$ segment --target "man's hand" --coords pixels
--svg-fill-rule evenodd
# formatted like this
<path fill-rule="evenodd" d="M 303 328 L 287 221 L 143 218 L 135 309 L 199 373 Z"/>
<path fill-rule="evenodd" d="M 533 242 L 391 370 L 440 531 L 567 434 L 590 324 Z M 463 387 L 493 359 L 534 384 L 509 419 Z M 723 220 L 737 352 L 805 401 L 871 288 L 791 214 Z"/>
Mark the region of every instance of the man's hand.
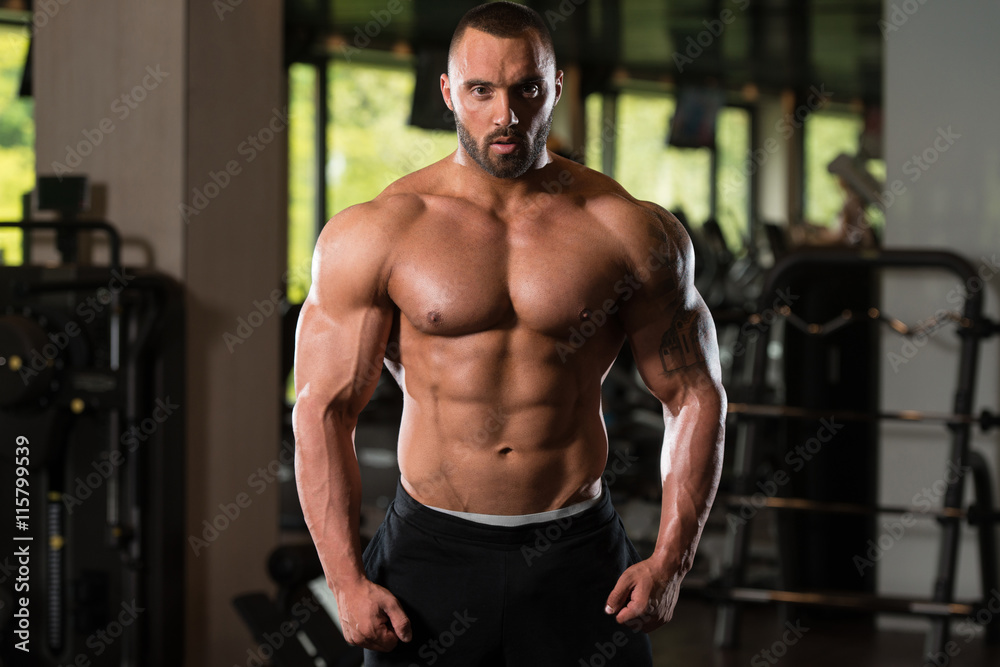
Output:
<path fill-rule="evenodd" d="M 617 622 L 648 633 L 660 627 L 671 620 L 678 597 L 681 577 L 675 576 L 665 579 L 657 572 L 649 561 L 645 560 L 635 564 L 623 572 L 607 601 L 605 612 L 616 616 Z"/>
<path fill-rule="evenodd" d="M 345 639 L 349 644 L 368 649 L 385 652 L 392 650 L 399 641 L 408 642 L 412 639 L 410 621 L 397 600 L 388 590 L 371 582 L 367 579 L 362 579 L 355 585 L 345 588 L 335 589 L 339 614 Z"/>

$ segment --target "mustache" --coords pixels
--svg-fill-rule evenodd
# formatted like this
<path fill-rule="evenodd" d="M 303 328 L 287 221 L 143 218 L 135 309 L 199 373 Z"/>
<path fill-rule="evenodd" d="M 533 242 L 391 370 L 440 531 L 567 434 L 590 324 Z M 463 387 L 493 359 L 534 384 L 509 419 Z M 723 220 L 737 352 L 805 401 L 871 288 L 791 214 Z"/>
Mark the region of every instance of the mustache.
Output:
<path fill-rule="evenodd" d="M 527 138 L 525 135 L 517 131 L 512 130 L 505 130 L 497 132 L 486 138 L 486 143 L 492 143 L 503 137 L 509 137 L 510 139 L 523 141 Z"/>

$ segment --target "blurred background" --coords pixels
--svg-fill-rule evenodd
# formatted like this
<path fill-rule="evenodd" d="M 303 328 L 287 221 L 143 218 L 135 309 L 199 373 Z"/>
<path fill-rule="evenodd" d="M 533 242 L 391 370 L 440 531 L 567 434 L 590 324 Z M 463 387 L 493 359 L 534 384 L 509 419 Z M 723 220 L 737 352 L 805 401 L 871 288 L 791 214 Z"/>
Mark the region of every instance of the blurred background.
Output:
<path fill-rule="evenodd" d="M 0 0 L 0 395 L 0 461 L 4 514 L 0 569 L 0 660 L 7 665 L 359 665 L 358 652 L 345 645 L 298 503 L 292 466 L 292 343 L 318 232 L 330 217 L 456 149 L 454 125 L 437 89 L 453 27 L 474 2 L 443 0 L 130 1 Z M 657 664 L 996 664 L 1000 634 L 1000 591 L 995 550 L 998 455 L 997 279 L 1000 233 L 999 4 L 987 0 L 527 0 L 550 25 L 566 83 L 548 147 L 614 178 L 635 196 L 666 206 L 685 223 L 695 243 L 697 283 L 716 319 L 730 409 L 723 485 L 673 622 L 652 635 Z M 604 384 L 604 409 L 611 449 L 606 480 L 639 551 L 651 552 L 659 518 L 657 460 L 662 429 L 659 404 L 645 391 L 626 348 Z M 400 390 L 385 372 L 355 434 L 364 483 L 363 535 L 370 538 L 395 490 Z M 30 658 L 17 649 L 19 627 L 17 537 L 30 537 Z M 15 488 L 28 488 L 30 503 L 16 504 Z"/>

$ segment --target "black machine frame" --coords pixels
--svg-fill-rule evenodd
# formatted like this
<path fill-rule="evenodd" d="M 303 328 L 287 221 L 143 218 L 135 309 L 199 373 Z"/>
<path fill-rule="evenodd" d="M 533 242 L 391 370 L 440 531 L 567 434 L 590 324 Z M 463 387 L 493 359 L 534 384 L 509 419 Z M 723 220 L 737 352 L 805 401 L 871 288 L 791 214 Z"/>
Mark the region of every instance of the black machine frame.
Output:
<path fill-rule="evenodd" d="M 851 592 L 776 590 L 750 587 L 746 582 L 750 543 L 749 523 L 738 523 L 727 535 L 723 578 L 704 592 L 718 600 L 715 645 L 725 648 L 739 644 L 739 611 L 745 603 L 780 602 L 807 606 L 922 615 L 930 618 L 932 624 L 925 641 L 925 655 L 943 655 L 949 639 L 950 621 L 955 616 L 973 616 L 982 609 L 998 585 L 995 531 L 1000 515 L 993 507 L 991 474 L 985 457 L 971 449 L 972 427 L 977 424 L 984 430 L 1000 425 L 1000 419 L 986 410 L 975 416 L 973 405 L 981 341 L 1000 332 L 1000 326 L 983 315 L 983 290 L 967 292 L 958 331 L 960 342 L 956 383 L 951 413 L 926 413 L 907 411 L 866 413 L 848 412 L 834 413 L 842 420 L 869 421 L 892 420 L 945 423 L 951 435 L 948 465 L 972 472 L 976 502 L 964 508 L 965 474 L 946 476 L 947 485 L 941 510 L 929 512 L 941 525 L 938 561 L 931 599 L 912 599 Z M 973 266 L 959 255 L 945 251 L 907 249 L 872 251 L 817 249 L 792 253 L 779 260 L 769 273 L 757 303 L 761 311 L 774 301 L 778 288 L 805 267 L 891 269 L 935 269 L 950 272 L 966 283 L 977 275 Z M 765 405 L 770 326 L 753 345 L 751 376 L 745 404 L 733 404 L 729 413 L 746 423 L 736 442 L 734 493 L 724 499 L 729 508 L 742 508 L 751 503 L 762 428 L 765 420 L 815 418 L 831 414 L 780 405 Z M 961 524 L 964 519 L 977 528 L 983 599 L 977 603 L 965 603 L 954 600 Z M 800 498 L 768 497 L 762 506 L 780 511 L 867 515 L 910 512 L 914 508 L 825 502 Z M 991 614 L 984 626 L 988 643 L 1000 643 L 1000 614 Z M 810 325 L 809 334 L 824 335 L 823 326 Z"/>
<path fill-rule="evenodd" d="M 136 611 L 130 622 L 121 624 L 122 635 L 106 646 L 94 664 L 179 664 L 184 652 L 184 597 L 183 593 L 185 532 L 184 471 L 184 313 L 182 288 L 174 279 L 151 271 L 122 267 L 120 255 L 121 239 L 115 227 L 106 221 L 70 219 L 43 221 L 0 222 L 0 227 L 22 228 L 25 236 L 25 266 L 0 268 L 0 316 L 15 319 L 4 326 L 22 327 L 26 322 L 50 335 L 56 322 L 47 320 L 42 313 L 59 313 L 59 321 L 76 325 L 74 343 L 92 334 L 72 308 L 95 289 L 103 305 L 102 328 L 109 338 L 90 339 L 100 350 L 100 362 L 81 364 L 72 355 L 49 359 L 42 387 L 21 398 L 12 394 L 0 414 L 11 425 L 45 434 L 37 460 L 33 457 L 31 532 L 38 555 L 33 558 L 30 606 L 33 619 L 32 664 L 60 664 L 94 651 L 84 629 L 107 622 L 105 605 L 114 619 L 119 603 Z M 66 493 L 73 492 L 67 474 L 74 448 L 85 445 L 89 456 L 100 447 L 115 463 L 98 493 L 106 502 L 95 501 L 69 515 Z M 108 266 L 81 266 L 75 262 L 76 233 L 100 230 L 107 235 L 110 253 Z M 57 268 L 29 265 L 30 234 L 37 229 L 56 230 L 64 263 Z M 159 399 L 167 398 L 169 419 L 158 419 L 152 434 L 145 427 Z M 129 433 L 143 433 L 141 446 L 131 447 Z M 47 430 L 37 426 L 50 418 L 58 426 Z M 4 652 L 10 648 L 6 631 L 0 639 Z M 96 516 L 103 517 L 103 527 L 93 523 Z M 107 289 L 116 275 L 116 289 Z M 86 561 L 76 561 L 86 551 Z M 107 554 L 100 562 L 101 547 Z"/>

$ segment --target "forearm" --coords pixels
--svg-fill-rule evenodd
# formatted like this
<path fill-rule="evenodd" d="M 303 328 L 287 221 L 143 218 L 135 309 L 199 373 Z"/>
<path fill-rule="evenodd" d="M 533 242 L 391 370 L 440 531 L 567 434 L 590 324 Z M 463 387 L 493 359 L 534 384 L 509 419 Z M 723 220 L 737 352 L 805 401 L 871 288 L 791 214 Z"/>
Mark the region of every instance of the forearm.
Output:
<path fill-rule="evenodd" d="M 331 414 L 322 406 L 316 405 L 307 396 L 299 395 L 293 414 L 296 441 L 295 470 L 298 493 L 306 524 L 313 539 L 329 585 L 335 590 L 364 578 L 359 531 L 361 492 L 360 472 L 353 444 L 354 421 L 342 415 Z"/>
<path fill-rule="evenodd" d="M 726 401 L 724 392 L 718 383 L 706 379 L 699 388 L 690 392 L 678 410 L 664 404 L 665 431 L 661 459 L 662 500 L 660 527 L 652 560 L 665 579 L 684 576 L 692 567 L 696 549 L 716 495 L 722 468 Z"/>

